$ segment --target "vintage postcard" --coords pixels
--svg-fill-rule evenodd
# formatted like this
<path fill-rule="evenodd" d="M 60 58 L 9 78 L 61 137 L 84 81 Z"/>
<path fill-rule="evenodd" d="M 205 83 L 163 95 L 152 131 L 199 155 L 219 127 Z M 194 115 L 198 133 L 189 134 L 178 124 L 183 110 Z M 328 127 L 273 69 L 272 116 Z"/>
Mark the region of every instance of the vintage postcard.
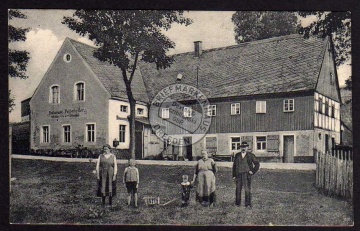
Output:
<path fill-rule="evenodd" d="M 154 225 L 219 226 L 354 226 L 351 52 L 351 13 L 344 11 L 208 11 L 156 10 L 106 10 L 8 9 L 9 71 L 10 193 L 10 224 Z"/>

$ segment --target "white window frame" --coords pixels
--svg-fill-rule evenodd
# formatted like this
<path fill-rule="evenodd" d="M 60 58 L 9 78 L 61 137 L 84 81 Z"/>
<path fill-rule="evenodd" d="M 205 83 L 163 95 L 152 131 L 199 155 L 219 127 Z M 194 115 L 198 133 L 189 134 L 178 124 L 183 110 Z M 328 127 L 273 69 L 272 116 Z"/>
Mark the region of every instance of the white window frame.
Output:
<path fill-rule="evenodd" d="M 96 123 L 86 123 L 85 134 L 86 140 L 84 140 L 88 143 L 95 143 L 96 141 Z M 89 131 L 92 131 L 93 140 L 91 141 L 89 141 Z M 93 125 L 93 130 L 89 130 L 89 125 Z"/>
<path fill-rule="evenodd" d="M 169 108 L 162 108 L 161 113 L 161 118 L 166 119 L 170 118 L 169 117 Z"/>
<path fill-rule="evenodd" d="M 283 104 L 283 112 L 294 112 L 294 106 L 295 108 L 294 99 L 284 99 Z M 292 105 L 292 109 L 291 107 Z"/>
<path fill-rule="evenodd" d="M 261 135 L 255 137 L 256 144 L 255 146 L 257 151 L 266 151 L 267 149 L 267 136 L 265 135 L 263 136 Z M 265 137 L 263 138 L 265 138 L 265 141 L 260 141 L 259 143 L 258 138 L 262 137 L 261 138 Z M 261 149 L 258 149 L 258 143 L 262 144 L 261 145 Z M 263 144 L 265 143 L 265 148 L 263 148 Z"/>
<path fill-rule="evenodd" d="M 125 143 L 126 141 L 126 126 L 128 125 L 120 124 L 119 125 L 119 131 L 118 129 L 119 133 L 119 143 Z M 121 138 L 121 132 L 123 132 L 123 141 Z M 123 130 L 121 129 L 122 125 L 124 129 Z"/>
<path fill-rule="evenodd" d="M 207 116 L 216 116 L 216 105 L 208 105 L 207 108 Z"/>
<path fill-rule="evenodd" d="M 234 149 L 232 148 L 232 144 L 235 143 L 241 145 L 241 137 L 239 136 L 230 136 L 232 137 L 228 137 L 230 138 L 230 143 L 229 141 L 230 147 L 230 151 L 232 152 L 240 150 L 242 148 L 237 149 L 237 145 L 235 145 L 236 147 L 236 149 Z M 239 138 L 239 142 L 233 142 L 232 139 L 235 138 Z"/>
<path fill-rule="evenodd" d="M 69 124 L 66 124 L 62 125 L 62 136 L 63 140 L 62 138 L 63 143 L 64 143 L 68 144 L 72 142 L 71 127 L 71 125 Z M 70 131 L 69 129 L 69 140 L 68 142 L 64 139 L 66 138 L 65 135 L 65 127 L 69 127 Z"/>
<path fill-rule="evenodd" d="M 40 144 L 41 143 L 47 144 L 50 143 L 50 125 L 44 125 L 42 126 L 41 127 L 40 140 Z M 46 137 L 44 136 L 44 128 L 47 127 L 48 129 Z M 45 139 L 46 138 L 46 141 Z"/>
<path fill-rule="evenodd" d="M 63 56 L 63 60 L 67 63 L 70 63 L 72 59 L 72 58 L 71 54 L 67 53 Z M 69 56 L 69 60 L 67 60 L 67 56 Z"/>
<path fill-rule="evenodd" d="M 145 113 L 145 112 L 144 108 L 137 108 L 136 110 L 136 114 L 139 115 L 144 115 Z M 141 112 L 141 113 L 140 114 L 140 112 Z"/>
<path fill-rule="evenodd" d="M 120 112 L 122 112 L 127 113 L 128 111 L 128 106 L 126 105 L 120 105 Z M 125 112 L 124 110 L 125 107 Z"/>
<path fill-rule="evenodd" d="M 81 102 L 85 101 L 86 91 L 85 82 L 81 81 L 77 82 L 74 85 L 74 101 Z M 83 99 L 79 99 L 78 89 L 78 85 L 80 84 L 83 84 Z"/>
<path fill-rule="evenodd" d="M 49 103 L 52 104 L 60 104 L 60 86 L 57 84 L 53 84 L 55 85 L 51 85 L 49 89 Z M 56 87 L 58 88 L 58 92 L 57 96 L 58 100 L 57 102 L 52 102 L 54 101 L 53 88 Z"/>
<path fill-rule="evenodd" d="M 259 114 L 265 114 L 266 112 L 266 101 L 256 101 L 256 113 Z"/>
<path fill-rule="evenodd" d="M 192 108 L 190 107 L 184 107 L 184 113 L 183 114 L 185 118 L 193 117 L 192 116 Z"/>
<path fill-rule="evenodd" d="M 231 115 L 236 115 L 241 114 L 241 107 L 240 103 L 232 103 L 231 106 Z"/>

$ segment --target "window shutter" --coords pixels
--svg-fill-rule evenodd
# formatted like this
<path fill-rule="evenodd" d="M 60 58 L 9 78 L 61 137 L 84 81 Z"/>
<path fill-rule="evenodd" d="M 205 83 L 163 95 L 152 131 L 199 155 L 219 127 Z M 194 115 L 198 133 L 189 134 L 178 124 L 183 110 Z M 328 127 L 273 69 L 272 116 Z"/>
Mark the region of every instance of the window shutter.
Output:
<path fill-rule="evenodd" d="M 268 135 L 267 138 L 267 151 L 272 152 L 279 152 L 279 135 Z"/>
<path fill-rule="evenodd" d="M 206 148 L 208 152 L 209 155 L 215 155 L 217 150 L 217 138 L 215 137 L 206 137 Z"/>
<path fill-rule="evenodd" d="M 262 108 L 261 112 L 264 113 L 266 113 L 266 101 L 263 101 L 262 104 Z"/>
<path fill-rule="evenodd" d="M 251 136 L 242 136 L 241 138 L 241 142 L 247 142 L 249 146 L 249 149 L 250 151 L 253 150 L 253 137 Z"/>

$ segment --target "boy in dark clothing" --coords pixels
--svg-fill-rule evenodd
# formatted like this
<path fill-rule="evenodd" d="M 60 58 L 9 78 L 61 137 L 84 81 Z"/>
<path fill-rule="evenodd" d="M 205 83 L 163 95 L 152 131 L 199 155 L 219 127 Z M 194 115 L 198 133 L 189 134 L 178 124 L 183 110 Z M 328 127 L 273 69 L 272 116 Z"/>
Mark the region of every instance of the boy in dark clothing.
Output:
<path fill-rule="evenodd" d="M 255 174 L 259 170 L 260 164 L 257 160 L 255 155 L 248 151 L 248 146 L 247 142 L 242 142 L 240 146 L 242 151 L 236 154 L 234 159 L 232 171 L 233 178 L 236 182 L 236 199 L 235 204 L 240 207 L 241 203 L 241 192 L 243 185 L 245 192 L 245 207 L 252 208 L 251 201 L 251 176 Z"/>
<path fill-rule="evenodd" d="M 193 186 L 192 186 L 191 182 L 188 181 L 188 175 L 183 175 L 182 178 L 183 180 L 181 184 L 182 191 L 181 196 L 182 194 L 182 207 L 184 207 L 188 206 L 190 199 L 190 191 Z"/>

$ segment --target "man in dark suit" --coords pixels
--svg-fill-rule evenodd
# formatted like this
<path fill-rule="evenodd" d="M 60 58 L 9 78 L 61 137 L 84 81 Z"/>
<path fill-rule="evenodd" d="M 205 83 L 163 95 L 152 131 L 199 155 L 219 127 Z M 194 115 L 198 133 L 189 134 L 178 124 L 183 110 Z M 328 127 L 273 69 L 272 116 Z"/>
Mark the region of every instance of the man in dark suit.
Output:
<path fill-rule="evenodd" d="M 246 142 L 242 142 L 240 146 L 241 152 L 235 154 L 235 158 L 234 159 L 232 172 L 233 178 L 236 182 L 236 199 L 235 204 L 240 207 L 241 203 L 241 192 L 243 185 L 245 192 L 245 207 L 252 209 L 251 198 L 251 177 L 259 170 L 260 164 L 255 155 L 247 150 L 249 146 Z"/>

